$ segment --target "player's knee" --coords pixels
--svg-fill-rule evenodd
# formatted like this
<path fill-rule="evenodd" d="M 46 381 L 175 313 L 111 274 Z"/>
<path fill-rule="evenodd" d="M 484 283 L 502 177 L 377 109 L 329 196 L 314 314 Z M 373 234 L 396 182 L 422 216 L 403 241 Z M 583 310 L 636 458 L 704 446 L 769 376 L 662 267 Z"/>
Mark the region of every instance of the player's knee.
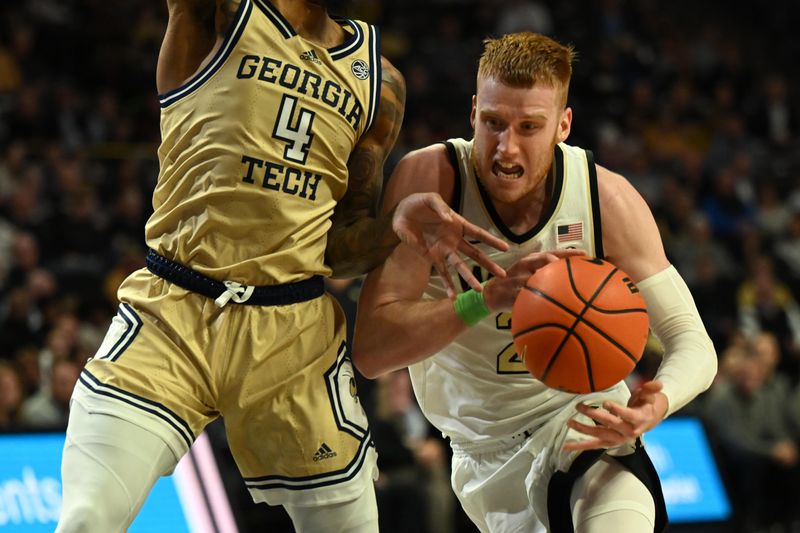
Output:
<path fill-rule="evenodd" d="M 63 507 L 56 533 L 92 533 L 102 531 L 113 532 L 106 517 L 100 509 L 104 506 L 97 505 L 96 500 L 87 499 L 67 508 Z"/>

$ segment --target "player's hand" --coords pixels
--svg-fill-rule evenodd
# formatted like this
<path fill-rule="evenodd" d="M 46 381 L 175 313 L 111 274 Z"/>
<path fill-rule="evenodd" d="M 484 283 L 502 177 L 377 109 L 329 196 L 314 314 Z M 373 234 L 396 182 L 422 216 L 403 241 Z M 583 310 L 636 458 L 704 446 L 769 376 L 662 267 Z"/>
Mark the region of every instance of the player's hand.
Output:
<path fill-rule="evenodd" d="M 563 249 L 550 251 L 536 252 L 526 255 L 509 267 L 505 278 L 493 278 L 484 288 L 484 299 L 487 306 L 491 311 L 506 311 L 511 309 L 521 288 L 525 285 L 530 276 L 539 269 L 562 258 L 576 256 L 585 255 L 585 251 L 573 249 Z"/>
<path fill-rule="evenodd" d="M 631 442 L 660 423 L 666 414 L 668 407 L 667 397 L 661 392 L 663 385 L 657 381 L 650 381 L 644 383 L 633 392 L 627 406 L 608 401 L 604 402 L 601 409 L 582 404 L 577 405 L 577 410 L 595 421 L 597 425 L 587 425 L 572 419 L 567 422 L 569 427 L 592 438 L 584 440 L 566 442 L 562 449 L 569 451 L 576 451 L 592 449 L 607 449 Z"/>
<path fill-rule="evenodd" d="M 405 198 L 397 205 L 392 222 L 393 229 L 403 243 L 407 244 L 432 263 L 444 280 L 448 288 L 448 295 L 453 299 L 456 294 L 456 288 L 447 266 L 452 266 L 475 291 L 482 291 L 481 284 L 464 261 L 461 254 L 468 256 L 496 277 L 505 277 L 505 271 L 468 240 L 479 241 L 501 251 L 508 251 L 508 244 L 485 230 L 469 222 L 450 208 L 438 193 L 414 193 Z"/>

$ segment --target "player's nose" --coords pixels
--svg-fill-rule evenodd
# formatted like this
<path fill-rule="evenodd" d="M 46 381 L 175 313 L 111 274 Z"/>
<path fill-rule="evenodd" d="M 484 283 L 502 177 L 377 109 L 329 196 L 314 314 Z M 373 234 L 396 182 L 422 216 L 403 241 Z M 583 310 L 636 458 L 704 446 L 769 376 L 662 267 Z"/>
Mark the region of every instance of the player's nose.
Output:
<path fill-rule="evenodd" d="M 497 153 L 504 158 L 516 156 L 520 150 L 519 136 L 514 132 L 513 128 L 507 128 L 498 135 Z"/>

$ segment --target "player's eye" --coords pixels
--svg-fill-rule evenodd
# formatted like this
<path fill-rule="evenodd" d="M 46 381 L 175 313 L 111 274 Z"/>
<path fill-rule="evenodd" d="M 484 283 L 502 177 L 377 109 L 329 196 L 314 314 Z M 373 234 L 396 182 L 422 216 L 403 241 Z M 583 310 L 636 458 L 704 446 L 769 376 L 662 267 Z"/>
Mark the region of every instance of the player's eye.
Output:
<path fill-rule="evenodd" d="M 499 120 L 495 118 L 490 117 L 485 119 L 485 123 L 490 129 L 495 130 L 499 130 L 503 128 L 503 123 Z"/>

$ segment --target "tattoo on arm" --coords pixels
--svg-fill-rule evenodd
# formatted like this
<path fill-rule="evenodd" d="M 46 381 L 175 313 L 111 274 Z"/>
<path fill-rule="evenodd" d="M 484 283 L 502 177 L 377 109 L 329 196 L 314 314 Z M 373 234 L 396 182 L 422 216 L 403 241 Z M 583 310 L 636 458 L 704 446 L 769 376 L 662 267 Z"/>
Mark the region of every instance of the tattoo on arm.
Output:
<path fill-rule="evenodd" d="M 335 276 L 355 276 L 365 273 L 379 265 L 391 252 L 399 241 L 392 229 L 392 212 L 378 217 L 377 210 L 383 179 L 383 165 L 399 134 L 404 112 L 406 91 L 403 77 L 390 63 L 384 62 L 382 73 L 381 99 L 375 124 L 356 147 L 348 162 L 348 190 L 334 211 L 333 226 L 329 234 L 326 255 L 327 262 L 333 268 Z"/>

